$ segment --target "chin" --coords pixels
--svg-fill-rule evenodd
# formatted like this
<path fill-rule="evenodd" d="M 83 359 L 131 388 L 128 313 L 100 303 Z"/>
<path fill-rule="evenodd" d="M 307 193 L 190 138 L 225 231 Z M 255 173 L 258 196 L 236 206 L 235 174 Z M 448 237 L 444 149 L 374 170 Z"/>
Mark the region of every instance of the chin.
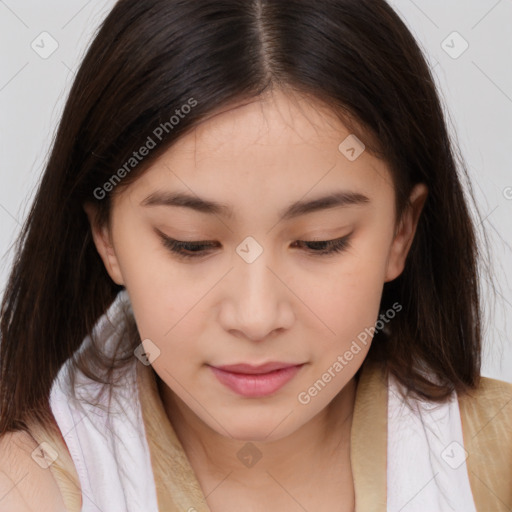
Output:
<path fill-rule="evenodd" d="M 211 425 L 220 435 L 228 436 L 237 441 L 265 443 L 277 441 L 291 434 L 301 426 L 290 424 L 287 420 L 291 417 L 289 409 L 281 414 L 265 418 L 261 414 L 256 418 L 251 415 L 243 415 L 239 412 L 235 417 L 235 414 L 228 414 L 225 422 L 221 420 L 229 434 L 224 429 L 219 428 L 219 424 Z"/>
<path fill-rule="evenodd" d="M 273 433 L 269 435 L 269 432 L 272 432 L 272 428 L 276 428 L 267 425 L 263 428 L 256 428 L 252 425 L 249 425 L 245 428 L 240 428 L 233 432 L 231 429 L 230 432 L 234 440 L 243 442 L 266 443 L 277 441 L 291 433 L 292 432 L 281 432 L 278 434 Z"/>

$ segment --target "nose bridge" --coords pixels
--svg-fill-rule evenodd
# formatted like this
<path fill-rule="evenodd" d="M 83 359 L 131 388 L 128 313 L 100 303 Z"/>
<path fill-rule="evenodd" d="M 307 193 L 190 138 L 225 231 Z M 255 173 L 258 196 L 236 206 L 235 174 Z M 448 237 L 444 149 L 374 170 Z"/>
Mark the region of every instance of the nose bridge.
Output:
<path fill-rule="evenodd" d="M 268 259 L 264 256 L 260 256 L 257 260 L 250 264 L 243 262 L 238 263 L 239 271 L 235 273 L 239 281 L 239 286 L 236 288 L 240 290 L 238 298 L 241 302 L 251 302 L 253 307 L 261 309 L 261 305 L 266 304 L 270 305 L 270 303 L 276 300 L 276 287 L 277 281 L 275 275 L 269 270 Z"/>
<path fill-rule="evenodd" d="M 234 260 L 234 267 L 231 279 L 235 281 L 230 291 L 231 310 L 233 314 L 225 327 L 243 332 L 246 336 L 254 340 L 263 339 L 276 329 L 287 326 L 291 316 L 288 305 L 283 304 L 286 300 L 285 288 L 275 274 L 274 263 L 270 258 L 271 253 L 249 236 L 236 248 L 238 254 Z"/>
<path fill-rule="evenodd" d="M 269 283 L 274 276 L 268 267 L 274 264 L 271 260 L 271 252 L 265 245 L 266 240 L 258 242 L 254 237 L 248 235 L 236 248 L 235 267 L 236 271 L 235 273 L 240 282 L 245 295 L 257 295 L 271 291 L 266 289 L 274 283 Z"/>

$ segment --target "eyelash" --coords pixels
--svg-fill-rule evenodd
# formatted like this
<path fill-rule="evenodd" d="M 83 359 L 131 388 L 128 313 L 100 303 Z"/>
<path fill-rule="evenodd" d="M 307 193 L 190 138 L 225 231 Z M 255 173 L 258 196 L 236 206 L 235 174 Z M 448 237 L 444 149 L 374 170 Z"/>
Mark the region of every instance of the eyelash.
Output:
<path fill-rule="evenodd" d="M 164 235 L 160 235 L 162 239 L 163 245 L 181 258 L 186 259 L 190 259 L 199 258 L 205 255 L 205 250 L 198 250 L 206 247 L 214 247 L 215 243 L 204 241 L 185 242 L 173 239 Z M 350 234 L 346 236 L 338 239 L 323 241 L 296 241 L 307 246 L 316 245 L 328 245 L 320 250 L 316 250 L 309 247 L 306 252 L 313 256 L 327 256 L 342 252 L 349 247 Z M 191 253 L 185 251 L 193 251 Z"/>

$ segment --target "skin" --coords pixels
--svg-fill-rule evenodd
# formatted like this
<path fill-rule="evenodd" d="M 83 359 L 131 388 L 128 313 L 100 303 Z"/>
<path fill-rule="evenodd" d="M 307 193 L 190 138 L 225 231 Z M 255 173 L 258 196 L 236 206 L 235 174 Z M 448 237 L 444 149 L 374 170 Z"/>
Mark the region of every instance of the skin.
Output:
<path fill-rule="evenodd" d="M 126 287 L 131 300 L 141 339 L 150 339 L 161 351 L 152 365 L 160 379 L 163 404 L 198 478 L 212 511 L 249 510 L 353 510 L 354 496 L 349 447 L 350 429 L 356 388 L 354 376 L 368 353 L 370 342 L 307 404 L 299 403 L 298 394 L 308 390 L 349 347 L 358 334 L 376 323 L 384 283 L 401 274 L 427 193 L 425 185 L 416 185 L 410 196 L 411 205 L 398 222 L 395 217 L 395 196 L 388 165 L 365 151 L 354 161 L 349 161 L 337 148 L 350 133 L 345 126 L 319 103 L 296 94 L 275 91 L 271 94 L 220 112 L 180 139 L 134 183 L 114 194 L 111 227 L 95 225 L 93 204 L 83 205 L 90 219 L 95 245 L 113 281 Z M 271 396 L 256 398 L 241 397 L 219 382 L 209 367 L 244 362 L 256 365 L 270 361 L 305 363 L 292 380 Z M 181 191 L 229 205 L 233 211 L 232 217 L 208 214 L 177 206 L 141 206 L 141 202 L 154 191 Z M 366 195 L 367 203 L 325 209 L 286 220 L 279 220 L 278 213 L 295 200 L 316 198 L 339 189 Z M 186 241 L 212 241 L 218 244 L 204 256 L 184 261 L 164 246 L 154 227 L 173 238 Z M 330 240 L 350 235 L 349 245 L 343 252 L 323 256 L 296 245 L 296 241 Z M 264 251 L 249 264 L 235 250 L 247 236 L 252 236 Z M 244 467 L 236 453 L 250 440 L 263 455 L 254 467 Z"/>

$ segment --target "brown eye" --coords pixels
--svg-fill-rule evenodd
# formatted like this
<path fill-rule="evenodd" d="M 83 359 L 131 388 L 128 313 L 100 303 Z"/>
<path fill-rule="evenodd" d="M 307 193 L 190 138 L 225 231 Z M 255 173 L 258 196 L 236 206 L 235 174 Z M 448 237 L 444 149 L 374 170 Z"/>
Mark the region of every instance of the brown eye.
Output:
<path fill-rule="evenodd" d="M 305 245 L 307 247 L 308 251 L 315 255 L 325 255 L 337 253 L 341 252 L 346 249 L 349 245 L 349 235 L 341 238 L 332 240 L 324 241 L 297 241 L 296 243 Z"/>
<path fill-rule="evenodd" d="M 217 245 L 215 242 L 205 241 L 196 241 L 188 242 L 176 240 L 166 236 L 162 236 L 163 245 L 182 258 L 197 258 L 205 255 L 209 250 Z"/>

